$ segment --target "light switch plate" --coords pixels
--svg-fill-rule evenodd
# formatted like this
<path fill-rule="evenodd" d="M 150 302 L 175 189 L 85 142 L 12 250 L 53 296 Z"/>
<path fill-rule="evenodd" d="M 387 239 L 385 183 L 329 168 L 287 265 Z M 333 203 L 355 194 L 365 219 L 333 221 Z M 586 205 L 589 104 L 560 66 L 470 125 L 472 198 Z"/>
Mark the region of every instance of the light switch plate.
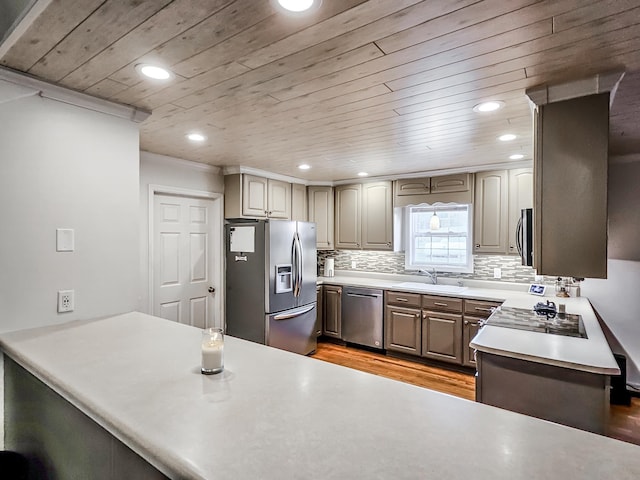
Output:
<path fill-rule="evenodd" d="M 56 251 L 61 252 L 73 252 L 75 247 L 74 242 L 74 230 L 65 228 L 57 228 L 56 231 Z"/>

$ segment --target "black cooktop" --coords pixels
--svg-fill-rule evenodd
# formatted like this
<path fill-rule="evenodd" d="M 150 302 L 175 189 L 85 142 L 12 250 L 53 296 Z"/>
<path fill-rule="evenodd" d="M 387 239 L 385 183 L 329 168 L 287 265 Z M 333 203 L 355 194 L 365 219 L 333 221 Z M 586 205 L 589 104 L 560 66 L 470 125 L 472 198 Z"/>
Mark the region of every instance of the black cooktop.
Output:
<path fill-rule="evenodd" d="M 584 326 L 581 316 L 576 314 L 558 314 L 553 317 L 544 315 L 539 315 L 532 309 L 526 309 L 511 307 L 498 307 L 487 320 L 484 324 L 495 326 L 552 334 L 583 338 L 587 338 L 586 332 Z"/>

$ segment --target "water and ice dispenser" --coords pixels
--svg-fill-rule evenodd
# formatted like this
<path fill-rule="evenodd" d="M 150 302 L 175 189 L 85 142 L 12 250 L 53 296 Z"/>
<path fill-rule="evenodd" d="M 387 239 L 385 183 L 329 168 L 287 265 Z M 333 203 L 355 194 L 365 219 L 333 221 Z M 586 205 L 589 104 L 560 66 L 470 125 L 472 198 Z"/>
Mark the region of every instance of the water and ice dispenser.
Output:
<path fill-rule="evenodd" d="M 275 294 L 282 293 L 291 292 L 293 288 L 292 281 L 292 264 L 284 264 L 280 265 L 276 265 L 275 286 Z"/>

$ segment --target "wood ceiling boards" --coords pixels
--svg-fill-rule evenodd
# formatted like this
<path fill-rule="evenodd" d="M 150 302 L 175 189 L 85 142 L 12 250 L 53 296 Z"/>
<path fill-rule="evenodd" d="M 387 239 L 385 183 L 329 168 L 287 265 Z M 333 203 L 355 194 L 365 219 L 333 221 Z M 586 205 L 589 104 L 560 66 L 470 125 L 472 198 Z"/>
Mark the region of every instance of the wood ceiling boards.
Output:
<path fill-rule="evenodd" d="M 400 0 L 323 0 L 319 9 L 308 15 L 286 15 L 269 0 L 53 0 L 11 45 L 4 45 L 0 64 L 92 95 L 154 111 L 141 127 L 141 149 L 220 166 L 243 165 L 310 180 L 338 180 L 352 178 L 363 169 L 375 176 L 510 163 L 508 155 L 519 152 L 532 159 L 531 111 L 523 91 L 532 86 L 562 82 L 615 69 L 627 70 L 617 94 L 626 104 L 613 103 L 611 155 L 640 154 L 639 110 L 640 30 L 640 4 L 635 0 L 510 0 L 460 0 L 438 1 Z M 175 75 L 168 83 L 141 79 L 134 66 L 145 62 L 166 65 Z M 474 113 L 471 107 L 489 98 L 505 101 L 505 108 L 489 114 Z M 202 145 L 193 145 L 184 135 L 195 129 L 209 137 Z M 514 142 L 500 143 L 495 138 L 506 131 L 519 136 Z M 313 166 L 304 173 L 295 167 L 302 162 Z"/>

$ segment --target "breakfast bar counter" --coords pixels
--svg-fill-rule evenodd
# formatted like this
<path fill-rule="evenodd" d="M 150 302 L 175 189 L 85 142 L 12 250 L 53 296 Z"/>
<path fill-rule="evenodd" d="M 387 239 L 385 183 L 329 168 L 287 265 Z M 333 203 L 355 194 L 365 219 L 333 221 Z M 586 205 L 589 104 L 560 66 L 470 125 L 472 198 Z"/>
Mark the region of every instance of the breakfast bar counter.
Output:
<path fill-rule="evenodd" d="M 114 317 L 0 334 L 5 363 L 5 448 L 20 451 L 47 474 L 40 478 L 158 478 L 203 479 L 366 478 L 389 479 L 443 478 L 452 479 L 574 479 L 599 478 L 635 479 L 640 476 L 640 447 L 552 423 L 230 337 L 225 340 L 225 371 L 219 375 L 200 375 L 200 330 L 136 312 Z M 74 431 L 74 415 L 56 416 L 62 402 L 86 417 L 82 431 Z M 110 448 L 102 448 L 87 423 L 113 437 Z M 153 470 L 138 476 L 133 455 Z M 132 451 L 122 462 L 117 451 Z"/>

